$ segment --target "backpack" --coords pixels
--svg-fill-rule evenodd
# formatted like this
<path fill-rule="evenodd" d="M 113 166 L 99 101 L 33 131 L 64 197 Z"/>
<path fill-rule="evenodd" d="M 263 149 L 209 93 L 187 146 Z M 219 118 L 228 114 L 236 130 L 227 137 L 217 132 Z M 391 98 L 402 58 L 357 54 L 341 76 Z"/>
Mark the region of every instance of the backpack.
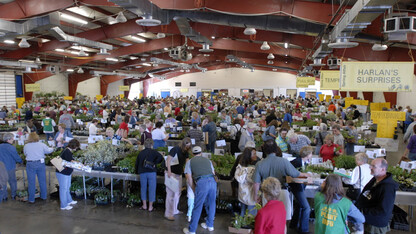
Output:
<path fill-rule="evenodd" d="M 239 142 L 242 134 L 241 130 L 242 128 L 241 126 L 240 128 L 237 132 L 235 137 L 235 141 L 238 142 Z"/>

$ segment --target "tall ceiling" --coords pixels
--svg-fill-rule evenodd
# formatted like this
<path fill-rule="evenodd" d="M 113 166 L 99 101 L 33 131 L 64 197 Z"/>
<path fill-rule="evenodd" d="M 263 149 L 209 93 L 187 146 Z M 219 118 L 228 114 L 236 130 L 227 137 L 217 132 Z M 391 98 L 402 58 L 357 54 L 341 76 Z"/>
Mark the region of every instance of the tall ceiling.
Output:
<path fill-rule="evenodd" d="M 0 0 L 0 31 L 5 34 L 0 40 L 0 56 L 2 60 L 29 62 L 39 58 L 42 64 L 42 72 L 49 65 L 59 65 L 65 70 L 73 68 L 75 72 L 81 67 L 88 73 L 94 71 L 142 74 L 136 79 L 141 80 L 156 76 L 173 77 L 189 72 L 200 72 L 206 69 L 211 70 L 232 67 L 241 67 L 297 74 L 313 62 L 313 56 L 316 51 L 322 49 L 321 41 L 326 40 L 343 16 L 347 12 L 356 4 L 357 0 L 303 0 L 155 0 L 151 2 L 144 0 Z M 384 18 L 389 11 L 385 9 L 366 8 L 376 17 L 363 28 L 353 34 L 351 41 L 359 42 L 358 46 L 348 49 L 332 49 L 323 60 L 324 64 L 328 57 L 335 57 L 345 60 L 374 61 L 412 61 L 412 54 L 416 54 L 416 33 L 408 33 L 406 40 L 398 41 L 388 40 L 387 35 L 383 33 Z M 52 27 L 59 27 L 66 35 L 97 42 L 112 47 L 108 55 L 100 55 L 99 46 L 88 46 L 67 41 L 63 41 L 53 33 Z M 393 5 L 393 12 L 416 16 L 416 2 L 412 0 L 398 0 Z M 175 60 L 169 56 L 169 50 L 184 45 L 193 58 L 187 61 Z M 142 18 L 142 14 L 152 14 L 153 18 L 161 20 L 161 26 L 140 26 L 135 21 Z M 16 33 L 6 29 L 7 21 L 22 25 L 26 22 L 36 22 L 36 26 Z M 372 46 L 376 43 L 388 44 L 388 49 L 384 51 L 373 51 Z M 256 35 L 244 35 L 245 27 L 252 27 L 258 29 Z M 30 43 L 30 48 L 21 48 L 17 45 L 23 37 Z M 127 21 L 122 23 L 115 21 L 119 12 L 123 13 Z M 203 43 L 209 45 L 213 52 L 200 52 Z M 364 0 L 381 5 L 392 0 Z M 260 48 L 265 40 L 271 48 L 265 51 Z M 80 45 L 88 56 L 79 56 Z M 271 61 L 267 57 L 271 52 L 275 56 Z M 4 43 L 6 39 L 16 42 L 13 44 Z M 156 64 L 151 58 L 163 59 Z M 165 38 L 157 38 L 161 33 L 165 34 Z M 186 67 L 176 63 L 194 65 Z M 313 67 L 317 70 L 328 67 Z M 235 59 L 230 61 L 230 55 Z"/>

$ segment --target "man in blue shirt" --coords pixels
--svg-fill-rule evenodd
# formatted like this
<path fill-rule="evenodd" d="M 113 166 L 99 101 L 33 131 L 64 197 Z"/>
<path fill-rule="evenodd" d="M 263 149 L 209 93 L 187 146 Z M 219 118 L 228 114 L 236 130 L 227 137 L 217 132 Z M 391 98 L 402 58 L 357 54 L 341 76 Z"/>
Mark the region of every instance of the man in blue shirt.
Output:
<path fill-rule="evenodd" d="M 11 190 L 11 195 L 12 199 L 14 199 L 16 195 L 17 183 L 15 172 L 16 167 L 16 163 L 21 163 L 23 162 L 19 155 L 18 154 L 16 149 L 12 144 L 14 140 L 14 135 L 11 133 L 8 133 L 4 134 L 3 139 L 4 143 L 0 144 L 0 161 L 3 162 L 6 168 L 8 175 L 8 182 L 10 186 Z M 3 189 L 3 193 L 5 197 L 1 199 L 7 199 L 7 187 Z"/>

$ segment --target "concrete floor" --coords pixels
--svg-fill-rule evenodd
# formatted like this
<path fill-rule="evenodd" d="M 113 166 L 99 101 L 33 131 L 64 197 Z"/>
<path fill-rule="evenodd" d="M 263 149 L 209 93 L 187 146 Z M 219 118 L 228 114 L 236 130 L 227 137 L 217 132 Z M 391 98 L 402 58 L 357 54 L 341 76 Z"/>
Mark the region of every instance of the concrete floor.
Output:
<path fill-rule="evenodd" d="M 142 211 L 137 208 L 127 208 L 123 205 L 119 204 L 103 206 L 97 206 L 90 200 L 78 200 L 78 204 L 71 211 L 61 211 L 59 208 L 59 200 L 55 199 L 49 199 L 45 201 L 36 200 L 35 205 L 17 201 L 10 201 L 0 204 L 0 234 L 20 234 L 31 233 L 35 234 L 60 233 L 72 233 L 76 234 L 91 233 L 147 233 L 151 234 L 166 233 L 182 233 L 182 228 L 187 226 L 186 216 L 184 214 L 175 216 L 177 219 L 173 222 L 165 220 L 163 209 L 159 208 L 153 212 Z M 215 222 L 215 234 L 228 233 L 228 227 L 232 217 L 228 214 L 217 214 Z M 399 152 L 391 153 L 387 153 L 387 159 L 391 165 L 398 162 L 405 148 L 402 142 L 402 134 L 399 138 L 401 143 L 399 147 Z M 186 206 L 186 197 L 182 196 L 181 206 L 183 211 Z M 408 233 L 415 233 L 415 219 L 413 219 L 411 227 L 412 231 Z M 197 233 L 210 233 L 199 226 Z M 402 231 L 391 230 L 392 234 L 406 233 Z M 295 234 L 296 230 L 288 229 L 288 234 Z M 24 186 L 19 181 L 19 188 Z M 311 232 L 313 229 L 313 223 L 311 223 Z M 406 211 L 408 207 L 403 207 Z"/>

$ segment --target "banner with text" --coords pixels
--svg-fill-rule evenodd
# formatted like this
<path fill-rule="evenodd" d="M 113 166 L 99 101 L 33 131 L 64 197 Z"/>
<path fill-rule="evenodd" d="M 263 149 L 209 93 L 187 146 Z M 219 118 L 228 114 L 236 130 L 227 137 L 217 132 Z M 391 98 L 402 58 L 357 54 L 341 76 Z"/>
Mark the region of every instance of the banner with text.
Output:
<path fill-rule="evenodd" d="M 119 86 L 119 91 L 129 91 L 129 86 Z"/>
<path fill-rule="evenodd" d="M 341 66 L 341 70 L 340 91 L 379 91 L 394 92 L 403 91 L 408 92 L 412 91 L 414 72 L 414 62 L 342 62 Z"/>
<path fill-rule="evenodd" d="M 37 83 L 33 84 L 25 84 L 25 91 L 27 92 L 31 92 L 40 91 L 40 84 L 36 84 Z"/>
<path fill-rule="evenodd" d="M 103 97 L 103 95 L 96 95 L 96 98 L 99 102 Z"/>
<path fill-rule="evenodd" d="M 296 87 L 299 88 L 305 88 L 309 86 L 310 85 L 314 85 L 315 83 L 315 77 L 297 77 L 296 80 Z"/>
<path fill-rule="evenodd" d="M 389 109 L 391 105 L 390 102 L 385 102 L 383 103 L 370 103 L 370 110 L 373 111 L 382 111 L 382 110 L 384 107 L 388 109 Z"/>
<path fill-rule="evenodd" d="M 340 88 L 339 79 L 340 81 L 340 71 L 338 70 L 333 71 L 331 70 L 321 70 L 320 77 L 320 89 L 323 90 L 339 90 Z"/>
<path fill-rule="evenodd" d="M 405 121 L 405 112 L 382 111 L 371 111 L 371 118 L 373 122 L 377 124 L 377 137 L 382 138 L 393 138 L 394 136 L 395 129 L 397 126 L 397 121 Z"/>

